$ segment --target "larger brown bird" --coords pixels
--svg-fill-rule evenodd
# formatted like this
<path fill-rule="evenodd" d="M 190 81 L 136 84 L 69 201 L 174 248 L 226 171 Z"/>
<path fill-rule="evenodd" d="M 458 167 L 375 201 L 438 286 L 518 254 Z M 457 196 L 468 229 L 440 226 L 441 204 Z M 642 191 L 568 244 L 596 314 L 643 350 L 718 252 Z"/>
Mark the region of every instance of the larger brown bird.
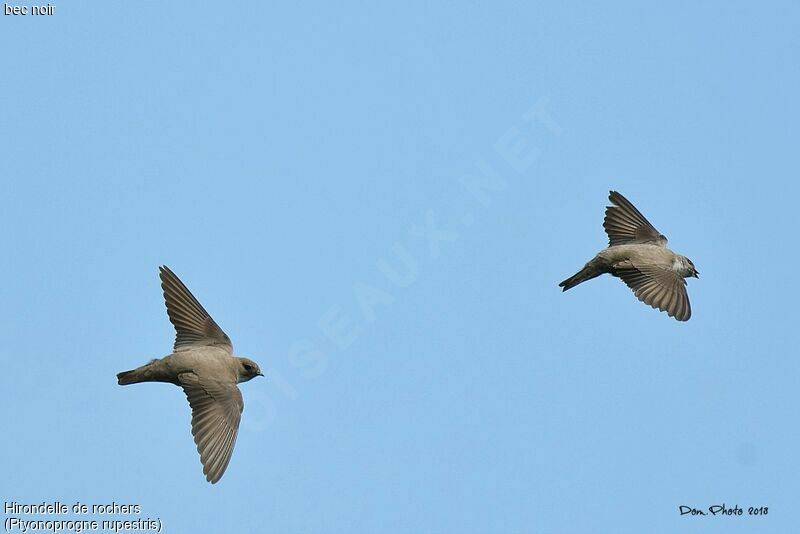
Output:
<path fill-rule="evenodd" d="M 699 274 L 691 260 L 666 248 L 667 238 L 658 232 L 648 220 L 623 196 L 615 191 L 610 191 L 609 199 L 613 206 L 607 207 L 603 225 L 609 238 L 609 247 L 601 251 L 577 273 L 559 284 L 565 291 L 581 283 L 605 273 L 621 278 L 633 291 L 639 300 L 668 314 L 679 321 L 687 321 L 691 316 L 691 309 L 686 289 L 686 277 L 699 278 Z"/>
<path fill-rule="evenodd" d="M 236 384 L 262 375 L 258 365 L 248 358 L 234 356 L 231 341 L 176 275 L 167 266 L 161 266 L 160 277 L 169 318 L 176 331 L 173 353 L 133 370 L 121 372 L 117 376 L 120 386 L 142 382 L 166 382 L 182 387 L 192 408 L 192 431 L 207 480 L 213 484 L 219 481 L 228 466 L 236 439 L 244 405 L 242 395 Z"/>

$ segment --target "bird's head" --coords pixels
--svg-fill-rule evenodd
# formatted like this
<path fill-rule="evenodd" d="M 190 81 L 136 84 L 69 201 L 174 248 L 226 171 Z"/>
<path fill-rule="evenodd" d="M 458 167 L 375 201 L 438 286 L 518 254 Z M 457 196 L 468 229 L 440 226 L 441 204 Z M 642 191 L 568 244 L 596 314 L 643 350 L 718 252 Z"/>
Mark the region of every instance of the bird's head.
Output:
<path fill-rule="evenodd" d="M 675 266 L 675 270 L 684 278 L 688 277 L 692 277 L 699 278 L 699 273 L 696 269 L 692 261 L 687 257 L 678 255 L 676 259 Z"/>
<path fill-rule="evenodd" d="M 239 357 L 238 380 L 239 383 L 248 381 L 257 376 L 263 376 L 258 365 L 253 361 L 247 358 Z"/>

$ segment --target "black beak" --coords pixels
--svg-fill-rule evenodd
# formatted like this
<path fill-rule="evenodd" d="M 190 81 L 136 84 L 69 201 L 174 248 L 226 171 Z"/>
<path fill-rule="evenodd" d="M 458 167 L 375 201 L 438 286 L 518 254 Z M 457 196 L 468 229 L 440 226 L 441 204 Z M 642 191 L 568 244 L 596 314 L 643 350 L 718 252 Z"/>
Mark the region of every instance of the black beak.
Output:
<path fill-rule="evenodd" d="M 256 375 L 256 376 L 260 376 L 263 377 L 264 375 L 259 371 Z"/>
<path fill-rule="evenodd" d="M 693 275 L 694 277 L 699 279 L 699 272 L 697 271 L 695 271 Z"/>

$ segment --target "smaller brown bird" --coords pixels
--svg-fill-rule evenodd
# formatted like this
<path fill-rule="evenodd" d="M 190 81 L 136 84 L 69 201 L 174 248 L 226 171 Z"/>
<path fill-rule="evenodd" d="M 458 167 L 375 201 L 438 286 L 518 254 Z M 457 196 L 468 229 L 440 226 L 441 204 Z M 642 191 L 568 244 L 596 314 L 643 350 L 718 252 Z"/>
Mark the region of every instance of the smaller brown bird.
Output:
<path fill-rule="evenodd" d="M 230 460 L 235 442 L 244 405 L 242 395 L 236 384 L 248 381 L 257 376 L 263 376 L 257 364 L 248 358 L 233 356 L 232 342 L 176 275 L 167 266 L 161 266 L 160 277 L 169 318 L 176 330 L 176 337 L 172 354 L 130 371 L 121 372 L 117 376 L 120 386 L 148 381 L 172 383 L 183 388 L 192 410 L 192 431 L 207 480 L 213 484 L 221 478 Z"/>
<path fill-rule="evenodd" d="M 638 299 L 654 308 L 664 311 L 679 321 L 687 321 L 691 316 L 691 309 L 686 289 L 685 277 L 699 278 L 699 274 L 691 260 L 666 248 L 667 238 L 658 232 L 646 218 L 623 196 L 615 191 L 610 191 L 609 200 L 614 205 L 607 207 L 603 225 L 609 238 L 609 247 L 601 251 L 577 273 L 559 284 L 565 291 L 585 281 L 606 273 L 620 278 L 631 288 Z"/>

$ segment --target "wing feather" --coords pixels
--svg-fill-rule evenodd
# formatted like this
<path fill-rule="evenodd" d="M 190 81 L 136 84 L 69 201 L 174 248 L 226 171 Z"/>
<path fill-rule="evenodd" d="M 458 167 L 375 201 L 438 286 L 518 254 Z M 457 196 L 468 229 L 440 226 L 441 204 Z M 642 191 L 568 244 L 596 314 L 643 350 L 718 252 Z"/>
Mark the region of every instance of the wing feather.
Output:
<path fill-rule="evenodd" d="M 244 405 L 241 393 L 235 384 L 202 378 L 191 372 L 179 374 L 179 379 L 192 409 L 192 431 L 207 480 L 215 484 L 223 475 L 231 458 L 238 431 L 241 415 Z"/>
<path fill-rule="evenodd" d="M 160 266 L 160 277 L 169 319 L 175 328 L 176 336 L 174 347 L 175 351 L 184 350 L 188 348 L 202 346 L 216 346 L 224 348 L 232 354 L 233 348 L 229 338 L 176 275 L 167 266 Z"/>
<path fill-rule="evenodd" d="M 667 243 L 667 238 L 658 232 L 648 220 L 622 195 L 615 191 L 610 191 L 609 200 L 613 205 L 606 208 L 605 217 L 603 225 L 609 238 L 609 246 L 640 243 L 654 244 L 665 247 Z"/>
<path fill-rule="evenodd" d="M 687 292 L 685 280 L 672 270 L 655 266 L 640 266 L 633 265 L 617 269 L 616 274 L 631 288 L 638 299 L 654 308 L 667 312 L 669 316 L 673 317 L 679 321 L 687 321 L 691 316 L 691 310 Z"/>

